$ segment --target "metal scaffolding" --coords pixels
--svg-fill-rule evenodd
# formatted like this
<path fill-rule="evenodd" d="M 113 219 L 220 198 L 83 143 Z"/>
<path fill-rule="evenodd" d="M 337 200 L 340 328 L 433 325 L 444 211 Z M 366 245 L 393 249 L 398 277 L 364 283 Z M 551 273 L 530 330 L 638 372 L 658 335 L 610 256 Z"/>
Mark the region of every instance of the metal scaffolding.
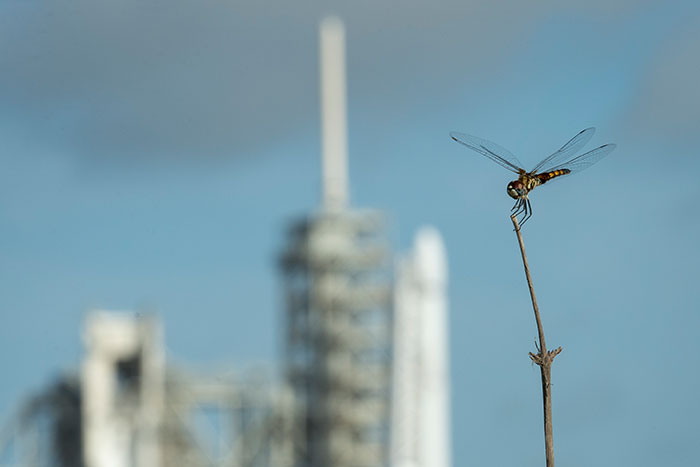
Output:
<path fill-rule="evenodd" d="M 194 374 L 165 365 L 160 322 L 153 316 L 100 311 L 89 315 L 84 333 L 87 350 L 81 374 L 62 378 L 41 393 L 31 398 L 0 431 L 0 467 L 171 467 L 291 467 L 289 403 L 279 385 L 260 373 L 242 376 L 228 372 L 223 374 Z"/>
<path fill-rule="evenodd" d="M 391 332 L 390 313 L 391 292 L 387 268 L 388 250 L 382 236 L 383 223 L 380 216 L 373 212 L 325 212 L 316 217 L 299 222 L 290 229 L 287 247 L 282 256 L 281 264 L 285 281 L 286 313 L 286 375 L 292 395 L 294 467 L 377 467 L 386 465 Z"/>
<path fill-rule="evenodd" d="M 29 402 L 0 432 L 0 466 L 113 467 L 382 467 L 449 467 L 449 379 L 446 339 L 446 274 L 444 248 L 436 230 L 420 233 L 414 254 L 399 265 L 395 295 L 392 289 L 391 256 L 384 234 L 384 218 L 376 211 L 349 210 L 347 151 L 344 26 L 338 18 L 324 18 L 320 27 L 322 143 L 322 211 L 291 224 L 280 260 L 285 295 L 284 384 L 266 378 L 192 374 L 179 371 L 166 363 L 161 326 L 156 318 L 130 313 L 101 312 L 89 315 L 85 331 L 86 355 L 81 374 L 59 382 Z"/>

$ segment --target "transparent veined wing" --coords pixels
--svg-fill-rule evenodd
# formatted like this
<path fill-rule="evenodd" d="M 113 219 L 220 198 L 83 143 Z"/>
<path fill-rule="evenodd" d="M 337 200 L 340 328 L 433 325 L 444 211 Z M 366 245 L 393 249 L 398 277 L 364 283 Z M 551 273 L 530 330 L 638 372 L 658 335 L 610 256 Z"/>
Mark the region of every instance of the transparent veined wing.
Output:
<path fill-rule="evenodd" d="M 589 142 L 595 132 L 595 128 L 591 127 L 583 130 L 576 135 L 557 151 L 546 158 L 536 165 L 530 172 L 540 173 L 541 172 L 547 172 L 552 170 L 564 161 L 575 155 L 579 151 Z"/>
<path fill-rule="evenodd" d="M 453 131 L 449 133 L 453 140 L 483 155 L 509 170 L 516 173 L 520 172 L 522 166 L 519 160 L 508 150 L 490 141 L 470 135 Z"/>
<path fill-rule="evenodd" d="M 562 169 L 569 169 L 572 174 L 579 172 L 591 166 L 609 154 L 616 148 L 616 144 L 607 144 L 575 157 L 556 166 L 550 168 L 548 171 Z"/>

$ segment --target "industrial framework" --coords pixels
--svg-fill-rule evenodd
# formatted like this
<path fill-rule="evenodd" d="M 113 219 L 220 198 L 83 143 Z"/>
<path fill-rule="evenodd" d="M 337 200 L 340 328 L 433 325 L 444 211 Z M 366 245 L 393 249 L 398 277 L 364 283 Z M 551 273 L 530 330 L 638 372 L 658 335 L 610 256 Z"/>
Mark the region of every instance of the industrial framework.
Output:
<path fill-rule="evenodd" d="M 268 378 L 186 373 L 166 364 L 160 323 L 156 318 L 129 313 L 98 312 L 89 316 L 85 331 L 86 357 L 80 374 L 63 378 L 27 403 L 0 433 L 0 466 L 127 467 L 450 467 L 449 382 L 447 347 L 446 255 L 439 233 L 430 228 L 419 231 L 414 250 L 400 260 L 392 276 L 392 256 L 385 239 L 385 221 L 378 211 L 349 209 L 348 196 L 344 26 L 338 18 L 326 18 L 321 24 L 322 204 L 318 212 L 291 224 L 280 259 L 285 301 L 284 382 Z"/>
<path fill-rule="evenodd" d="M 323 214 L 295 226 L 290 233 L 289 246 L 282 258 L 287 306 L 286 343 L 286 376 L 293 393 L 292 410 L 295 467 L 381 467 L 387 465 L 389 417 L 391 329 L 390 312 L 390 288 L 387 264 L 388 253 L 381 236 L 381 218 L 375 213 L 344 212 L 335 214 Z"/>
<path fill-rule="evenodd" d="M 48 389 L 30 399 L 0 435 L 0 466 L 91 467 L 245 467 L 290 466 L 288 424 L 285 417 L 284 396 L 275 390 L 280 386 L 263 377 L 251 376 L 243 378 L 222 374 L 211 375 L 191 374 L 165 364 L 160 322 L 154 317 L 124 312 L 96 311 L 88 316 L 84 332 L 86 353 L 81 374 L 62 378 Z"/>
<path fill-rule="evenodd" d="M 377 212 L 349 210 L 348 203 L 345 66 L 345 45 L 344 26 L 338 18 L 326 18 L 320 25 L 320 56 L 322 135 L 322 205 L 320 213 L 292 224 L 281 260 L 285 287 L 286 309 L 286 341 L 285 364 L 286 378 L 292 393 L 293 453 L 295 467 L 384 467 L 388 461 L 388 449 L 391 354 L 391 292 L 388 248 L 384 240 L 382 216 Z"/>

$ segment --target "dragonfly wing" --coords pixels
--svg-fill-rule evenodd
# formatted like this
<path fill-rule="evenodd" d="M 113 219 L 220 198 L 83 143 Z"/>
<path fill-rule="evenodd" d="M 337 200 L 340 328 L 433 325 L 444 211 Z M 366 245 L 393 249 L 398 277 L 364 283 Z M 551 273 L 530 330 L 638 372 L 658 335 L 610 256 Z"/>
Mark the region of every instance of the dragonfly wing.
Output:
<path fill-rule="evenodd" d="M 549 169 L 549 170 L 568 169 L 573 173 L 571 174 L 579 172 L 591 166 L 612 152 L 616 148 L 616 144 L 606 144 L 576 157 L 566 162 L 560 164 Z"/>
<path fill-rule="evenodd" d="M 457 142 L 483 155 L 509 170 L 516 173 L 520 173 L 522 165 L 516 157 L 508 150 L 490 141 L 467 134 L 456 132 L 450 132 L 451 138 Z"/>
<path fill-rule="evenodd" d="M 547 172 L 551 170 L 575 154 L 589 142 L 595 132 L 595 128 L 591 127 L 583 130 L 576 135 L 557 151 L 546 158 L 536 165 L 531 171 L 536 173 L 543 172 Z"/>

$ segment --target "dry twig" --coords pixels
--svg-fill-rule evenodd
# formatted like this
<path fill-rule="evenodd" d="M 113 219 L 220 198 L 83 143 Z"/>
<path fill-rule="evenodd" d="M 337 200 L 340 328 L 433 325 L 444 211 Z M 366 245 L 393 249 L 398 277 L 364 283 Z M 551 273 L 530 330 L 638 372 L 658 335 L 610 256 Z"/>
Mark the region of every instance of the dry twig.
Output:
<path fill-rule="evenodd" d="M 551 351 L 547 351 L 543 329 L 531 277 L 519 224 L 515 215 L 511 215 L 511 219 L 513 223 L 518 240 L 529 289 L 534 312 L 539 336 L 539 347 L 536 343 L 537 353 L 529 353 L 531 360 L 539 366 L 541 371 L 542 390 L 543 394 L 544 424 L 546 463 L 546 467 L 554 467 L 553 433 L 552 424 L 551 393 L 551 366 L 555 357 L 562 351 L 561 346 Z"/>

